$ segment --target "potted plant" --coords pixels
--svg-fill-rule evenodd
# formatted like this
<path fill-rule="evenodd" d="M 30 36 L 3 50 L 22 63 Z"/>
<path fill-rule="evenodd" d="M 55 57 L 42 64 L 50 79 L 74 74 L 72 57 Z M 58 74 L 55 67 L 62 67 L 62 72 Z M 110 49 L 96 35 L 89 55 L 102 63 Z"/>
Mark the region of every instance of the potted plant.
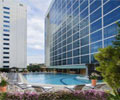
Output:
<path fill-rule="evenodd" d="M 90 75 L 91 83 L 92 81 L 92 86 L 96 86 L 97 80 L 97 78 L 100 76 L 96 73 L 94 72 Z"/>
<path fill-rule="evenodd" d="M 3 77 L 1 77 L 0 80 L 0 92 L 6 92 L 7 91 L 7 87 L 8 81 L 7 83 L 7 78 Z"/>

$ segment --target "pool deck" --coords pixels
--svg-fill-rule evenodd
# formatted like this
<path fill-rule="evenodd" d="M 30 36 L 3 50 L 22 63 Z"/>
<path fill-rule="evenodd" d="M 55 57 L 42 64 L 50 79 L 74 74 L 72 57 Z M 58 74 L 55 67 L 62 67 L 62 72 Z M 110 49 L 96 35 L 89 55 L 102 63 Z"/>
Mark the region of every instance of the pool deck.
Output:
<path fill-rule="evenodd" d="M 60 90 L 66 91 L 70 91 L 66 88 L 64 87 L 69 86 L 78 86 L 76 85 L 57 85 L 45 84 L 33 83 L 29 83 L 22 74 L 23 73 L 19 73 L 18 75 L 20 80 L 20 82 L 24 83 L 37 87 L 53 87 L 52 91 L 62 91 Z M 110 88 L 107 87 L 103 88 L 103 90 L 110 90 L 108 89 Z M 96 83 L 99 84 L 107 84 L 104 82 L 99 82 L 101 83 Z M 89 85 L 91 85 L 90 83 Z"/>

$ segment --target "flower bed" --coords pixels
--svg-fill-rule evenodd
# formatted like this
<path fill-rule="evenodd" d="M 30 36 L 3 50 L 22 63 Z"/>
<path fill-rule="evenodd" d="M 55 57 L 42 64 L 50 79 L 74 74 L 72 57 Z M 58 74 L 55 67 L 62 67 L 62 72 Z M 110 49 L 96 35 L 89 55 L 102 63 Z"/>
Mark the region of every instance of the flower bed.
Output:
<path fill-rule="evenodd" d="M 89 90 L 87 91 L 83 91 L 67 92 L 62 91 L 51 93 L 43 93 L 39 94 L 35 93 L 7 93 L 1 94 L 1 97 L 0 95 L 1 99 L 0 100 L 109 100 L 107 99 L 108 95 L 107 93 L 101 91 Z"/>

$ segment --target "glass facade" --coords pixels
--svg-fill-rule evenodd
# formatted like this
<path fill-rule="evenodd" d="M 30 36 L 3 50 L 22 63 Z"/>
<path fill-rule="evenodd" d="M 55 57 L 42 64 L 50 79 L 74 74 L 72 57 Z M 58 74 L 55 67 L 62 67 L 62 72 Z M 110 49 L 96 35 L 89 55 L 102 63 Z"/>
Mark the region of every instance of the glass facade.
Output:
<path fill-rule="evenodd" d="M 120 21 L 120 13 L 119 15 L 120 9 L 120 1 L 118 0 L 54 0 L 51 7 L 48 12 L 46 16 L 46 23 L 47 29 L 45 26 L 45 38 L 49 33 L 50 45 L 49 52 L 50 65 L 48 66 L 52 66 L 73 65 L 80 65 L 88 63 L 95 63 L 96 61 L 93 55 L 98 52 L 98 48 L 103 48 L 109 45 L 112 45 L 112 41 L 113 41 L 115 36 L 118 32 L 117 33 L 117 28 L 116 21 Z M 46 46 L 48 42 L 46 38 Z"/>

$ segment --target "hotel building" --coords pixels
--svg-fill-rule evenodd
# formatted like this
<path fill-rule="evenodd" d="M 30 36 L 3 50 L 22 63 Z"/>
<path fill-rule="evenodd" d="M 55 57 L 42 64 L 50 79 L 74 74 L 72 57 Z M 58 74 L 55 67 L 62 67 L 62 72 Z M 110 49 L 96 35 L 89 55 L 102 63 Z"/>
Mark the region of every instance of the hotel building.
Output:
<path fill-rule="evenodd" d="M 87 69 L 86 64 L 89 64 L 96 63 L 96 61 L 94 58 L 94 54 L 96 54 L 97 53 L 99 48 L 104 48 L 108 46 L 108 45 L 112 45 L 112 41 L 113 41 L 116 34 L 118 33 L 117 28 L 116 22 L 120 20 L 120 0 L 52 0 L 52 2 L 46 14 L 45 21 L 45 61 L 46 65 L 48 68 L 57 69 L 69 69 L 73 70 L 78 69 L 82 73 L 87 73 Z"/>
<path fill-rule="evenodd" d="M 14 67 L 21 68 L 25 68 L 27 65 L 27 54 L 26 56 L 27 48 L 27 9 L 25 5 L 16 1 L 17 0 L 0 0 L 0 68 L 10 68 Z"/>

